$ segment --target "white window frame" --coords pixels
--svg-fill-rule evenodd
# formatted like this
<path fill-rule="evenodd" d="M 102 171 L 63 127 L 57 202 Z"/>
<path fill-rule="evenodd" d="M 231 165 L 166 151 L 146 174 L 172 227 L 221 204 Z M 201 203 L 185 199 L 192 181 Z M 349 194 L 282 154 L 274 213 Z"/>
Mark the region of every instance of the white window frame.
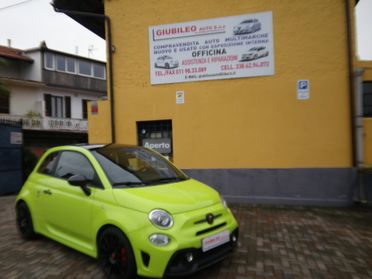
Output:
<path fill-rule="evenodd" d="M 101 64 L 93 62 L 92 65 L 92 72 L 93 76 L 91 77 L 98 79 L 105 80 L 106 78 L 106 68 L 104 64 Z M 96 77 L 94 74 L 94 65 L 98 65 L 103 67 L 103 77 Z"/>
<path fill-rule="evenodd" d="M 58 54 L 56 54 L 55 57 L 55 69 L 58 73 L 59 72 L 65 73 L 66 71 L 66 57 L 62 55 Z M 57 59 L 58 61 L 58 56 L 63 58 L 64 60 L 64 70 L 62 70 L 58 69 L 58 65 L 57 61 L 58 63 Z"/>
<path fill-rule="evenodd" d="M 92 64 L 93 62 L 80 59 L 80 60 L 77 61 L 78 67 L 78 75 L 88 77 L 92 77 L 93 75 L 93 68 Z M 90 75 L 86 74 L 80 73 L 80 62 L 85 62 L 90 64 Z"/>
<path fill-rule="evenodd" d="M 45 69 L 51 70 L 55 70 L 56 68 L 55 54 L 50 52 L 45 52 L 44 55 L 44 65 Z M 47 64 L 47 57 L 46 57 L 48 54 L 52 56 L 53 66 L 54 67 L 48 67 Z"/>
<path fill-rule="evenodd" d="M 66 61 L 65 59 L 66 67 L 66 72 L 72 74 L 76 74 L 77 66 L 76 67 L 77 62 L 76 64 L 76 59 L 71 57 L 66 56 Z M 74 66 L 74 71 L 69 71 L 68 69 L 68 65 L 67 60 L 69 59 L 73 60 Z"/>

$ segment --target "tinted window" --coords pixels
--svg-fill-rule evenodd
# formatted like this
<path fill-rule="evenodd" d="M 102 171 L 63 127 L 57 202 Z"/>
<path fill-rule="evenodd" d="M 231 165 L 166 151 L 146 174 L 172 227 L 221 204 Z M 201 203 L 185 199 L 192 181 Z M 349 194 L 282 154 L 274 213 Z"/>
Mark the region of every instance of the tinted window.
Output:
<path fill-rule="evenodd" d="M 58 71 L 64 71 L 66 70 L 65 67 L 66 69 L 65 65 L 66 67 L 65 57 L 57 55 L 56 58 L 56 66 Z"/>
<path fill-rule="evenodd" d="M 43 174 L 52 175 L 53 173 L 54 167 L 56 163 L 58 155 L 58 152 L 54 152 L 46 157 L 39 168 L 38 172 Z"/>
<path fill-rule="evenodd" d="M 176 168 L 160 155 L 150 150 L 138 147 L 128 147 L 117 145 L 109 145 L 109 146 L 93 150 L 92 153 L 96 158 L 104 170 L 112 185 L 118 187 L 142 187 L 144 186 L 178 182 L 188 179 L 186 175 Z"/>
<path fill-rule="evenodd" d="M 54 55 L 50 53 L 45 53 L 45 68 L 52 69 L 54 69 Z"/>
<path fill-rule="evenodd" d="M 80 60 L 79 63 L 79 74 L 86 75 L 90 76 L 92 74 L 91 71 L 91 63 L 83 60 Z"/>
<path fill-rule="evenodd" d="M 93 68 L 94 72 L 94 77 L 100 78 L 104 79 L 105 77 L 105 67 L 103 65 L 99 64 L 94 64 Z"/>
<path fill-rule="evenodd" d="M 75 60 L 72 58 L 66 58 L 67 64 L 67 72 L 75 73 Z"/>
<path fill-rule="evenodd" d="M 364 82 L 363 85 L 363 116 L 366 117 L 372 117 L 372 82 Z"/>
<path fill-rule="evenodd" d="M 97 177 L 95 172 L 92 166 L 88 160 L 85 156 L 76 152 L 66 151 L 61 153 L 60 158 L 56 167 L 55 176 L 63 179 L 67 179 L 74 175 L 82 175 L 88 180 L 90 184 L 97 186 L 101 185 L 100 184 Z"/>

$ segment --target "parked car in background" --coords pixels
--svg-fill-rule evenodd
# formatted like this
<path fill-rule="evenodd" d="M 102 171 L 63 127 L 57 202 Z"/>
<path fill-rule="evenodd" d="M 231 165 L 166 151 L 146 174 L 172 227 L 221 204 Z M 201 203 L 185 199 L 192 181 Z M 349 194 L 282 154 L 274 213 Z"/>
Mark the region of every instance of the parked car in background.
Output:
<path fill-rule="evenodd" d="M 176 68 L 179 66 L 179 62 L 171 57 L 172 56 L 164 55 L 162 56 L 161 56 L 156 59 L 155 66 L 157 68 L 164 68 L 168 69 L 172 68 Z"/>
<path fill-rule="evenodd" d="M 261 47 L 254 47 L 250 49 L 249 50 L 247 53 L 242 54 L 240 62 L 246 61 L 249 61 L 258 59 L 269 55 L 269 51 L 265 49 L 267 48 L 263 46 L 259 46 Z"/>
<path fill-rule="evenodd" d="M 261 30 L 261 24 L 258 19 L 249 19 L 242 21 L 239 25 L 235 26 L 234 25 L 233 31 L 234 35 L 238 35 L 245 34 L 253 33 L 258 31 Z"/>
<path fill-rule="evenodd" d="M 106 275 L 110 278 L 134 278 L 135 274 L 148 277 L 159 278 L 165 276 L 184 276 L 206 267 L 223 259 L 232 251 L 238 241 L 238 224 L 223 198 L 213 189 L 189 177 L 158 153 L 142 147 L 116 144 L 108 145 L 66 146 L 53 148 L 46 152 L 30 175 L 16 199 L 16 211 L 18 229 L 23 238 L 30 239 L 37 234 L 41 234 L 88 255 L 98 259 Z"/>

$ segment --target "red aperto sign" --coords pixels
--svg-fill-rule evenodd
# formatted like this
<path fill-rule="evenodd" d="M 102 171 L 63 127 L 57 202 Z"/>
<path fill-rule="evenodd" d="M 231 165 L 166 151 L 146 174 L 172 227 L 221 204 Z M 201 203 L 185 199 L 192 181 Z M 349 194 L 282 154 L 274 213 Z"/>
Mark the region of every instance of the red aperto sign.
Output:
<path fill-rule="evenodd" d="M 247 14 L 236 16 L 156 26 L 149 27 L 151 83 L 156 84 L 172 83 L 207 80 L 274 75 L 274 57 L 272 23 L 272 12 L 262 12 L 264 13 Z"/>

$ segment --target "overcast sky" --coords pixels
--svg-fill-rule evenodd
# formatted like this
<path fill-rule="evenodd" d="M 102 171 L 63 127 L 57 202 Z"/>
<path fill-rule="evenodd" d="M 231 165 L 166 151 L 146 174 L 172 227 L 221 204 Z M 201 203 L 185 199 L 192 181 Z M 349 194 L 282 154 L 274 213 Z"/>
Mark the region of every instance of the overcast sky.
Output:
<path fill-rule="evenodd" d="M 357 54 L 360 60 L 372 60 L 372 0 L 360 0 L 356 8 L 356 12 L 357 44 Z"/>
<path fill-rule="evenodd" d="M 38 47 L 41 41 L 45 41 L 49 48 L 88 57 L 89 54 L 91 58 L 105 60 L 105 41 L 64 14 L 54 12 L 53 8 L 50 4 L 51 0 L 0 0 L 0 45 L 7 45 L 7 40 L 11 38 L 11 43 L 13 47 L 23 49 Z"/>
<path fill-rule="evenodd" d="M 7 45 L 7 40 L 11 39 L 12 47 L 24 49 L 38 47 L 41 41 L 46 41 L 48 47 L 57 50 L 70 53 L 77 54 L 101 60 L 105 60 L 105 44 L 104 40 L 100 38 L 64 14 L 55 13 L 50 4 L 51 0 L 0 0 L 0 45 Z M 360 60 L 372 60 L 372 0 L 361 0 L 356 8 L 357 28 L 357 54 Z"/>

